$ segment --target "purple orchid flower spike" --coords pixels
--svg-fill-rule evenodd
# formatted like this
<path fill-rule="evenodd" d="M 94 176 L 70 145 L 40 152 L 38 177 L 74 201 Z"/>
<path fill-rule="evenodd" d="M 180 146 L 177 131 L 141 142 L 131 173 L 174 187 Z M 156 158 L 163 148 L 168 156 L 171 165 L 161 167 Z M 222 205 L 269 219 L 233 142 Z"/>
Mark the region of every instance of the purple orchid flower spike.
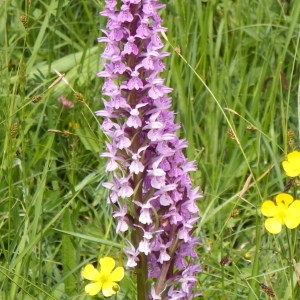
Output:
<path fill-rule="evenodd" d="M 127 267 L 136 268 L 138 299 L 194 299 L 196 294 L 193 290 L 197 282 L 196 276 L 201 270 L 195 248 L 199 245 L 199 240 L 192 234 L 199 216 L 199 211 L 195 201 L 202 196 L 198 188 L 193 189 L 189 173 L 196 169 L 193 162 L 188 162 L 183 153 L 183 149 L 187 147 L 187 142 L 178 138 L 175 132 L 181 127 L 174 122 L 174 112 L 170 110 L 171 100 L 167 95 L 173 90 L 164 85 L 164 80 L 158 76 L 166 67 L 161 60 L 169 54 L 162 51 L 163 45 L 159 35 L 167 30 L 161 26 L 162 21 L 157 11 L 165 6 L 157 0 L 105 0 L 105 10 L 100 14 L 108 18 L 107 27 L 103 32 L 104 36 L 97 40 L 106 44 L 102 55 L 104 70 L 97 74 L 105 79 L 102 89 L 104 109 L 95 113 L 104 119 L 101 128 L 110 140 L 106 145 L 107 151 L 101 155 L 109 159 L 106 170 L 112 174 L 113 182 L 104 184 L 110 191 L 108 202 L 114 206 L 114 216 L 117 221 L 117 232 L 122 233 L 130 230 L 131 240 L 125 252 L 128 257 Z"/>

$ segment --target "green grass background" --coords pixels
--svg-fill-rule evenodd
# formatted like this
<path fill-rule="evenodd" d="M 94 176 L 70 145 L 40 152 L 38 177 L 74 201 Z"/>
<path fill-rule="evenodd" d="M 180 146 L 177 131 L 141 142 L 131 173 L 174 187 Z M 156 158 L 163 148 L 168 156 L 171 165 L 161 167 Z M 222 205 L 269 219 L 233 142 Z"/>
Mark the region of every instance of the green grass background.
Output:
<path fill-rule="evenodd" d="M 274 292 L 274 300 L 300 299 L 299 284 L 300 255 L 298 230 L 284 231 L 275 236 L 266 232 L 259 209 L 263 201 L 284 190 L 287 180 L 280 164 L 286 153 L 299 147 L 300 1 L 262 0 L 165 0 L 167 7 L 162 10 L 163 24 L 167 29 L 164 49 L 172 54 L 164 61 L 167 65 L 165 75 L 167 84 L 173 88 L 173 107 L 177 114 L 177 120 L 182 126 L 179 135 L 187 139 L 189 144 L 186 154 L 190 160 L 195 160 L 199 170 L 192 174 L 194 185 L 200 185 L 205 195 L 198 202 L 202 216 L 195 231 L 202 243 L 198 249 L 203 271 L 198 277 L 197 290 L 203 293 L 202 299 L 270 299 L 259 284 L 263 283 Z M 0 125 L 0 299 L 92 299 L 83 292 L 85 283 L 79 274 L 84 265 L 106 255 L 113 256 L 121 265 L 125 258 L 122 254 L 125 236 L 116 236 L 110 207 L 106 203 L 107 192 L 100 184 L 108 179 L 104 171 L 106 161 L 98 156 L 104 149 L 105 136 L 99 130 L 100 120 L 93 115 L 94 110 L 101 109 L 101 80 L 95 74 L 102 69 L 99 56 L 104 47 L 95 40 L 107 21 L 97 13 L 103 9 L 104 1 L 89 0 L 70 1 L 66 0 L 32 1 L 0 0 Z M 133 272 L 127 272 L 117 299 L 135 299 L 135 281 Z M 64 109 L 57 100 L 62 95 L 75 103 L 74 108 Z M 54 69 L 64 74 L 68 83 L 62 81 L 49 88 L 57 78 Z M 223 257 L 230 259 L 226 265 L 219 264 Z M 293 185 L 290 191 L 297 197 L 297 188 Z M 93 299 L 102 299 L 100 295 Z"/>

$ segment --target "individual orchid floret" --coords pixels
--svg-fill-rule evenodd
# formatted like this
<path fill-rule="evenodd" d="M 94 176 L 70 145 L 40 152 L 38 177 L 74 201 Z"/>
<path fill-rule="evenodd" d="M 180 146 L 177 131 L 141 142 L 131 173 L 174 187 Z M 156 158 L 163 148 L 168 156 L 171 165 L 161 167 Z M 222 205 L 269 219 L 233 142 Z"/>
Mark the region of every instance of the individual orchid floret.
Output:
<path fill-rule="evenodd" d="M 125 205 L 121 206 L 119 205 L 120 208 L 119 211 L 115 211 L 113 214 L 113 217 L 117 219 L 117 225 L 116 232 L 126 232 L 128 229 L 129 228 L 128 223 L 129 222 L 127 212 L 127 206 Z"/>
<path fill-rule="evenodd" d="M 147 103 L 143 103 L 136 105 L 137 106 L 133 109 L 131 109 L 129 118 L 127 119 L 126 123 L 128 127 L 132 127 L 136 129 L 142 126 L 142 121 L 140 117 L 139 107 L 140 108 L 141 108 L 147 105 Z"/>
<path fill-rule="evenodd" d="M 147 231 L 147 233 L 142 226 L 141 228 L 144 233 L 143 235 L 143 239 L 139 242 L 139 245 L 138 250 L 146 255 L 148 255 L 151 251 L 151 243 L 150 243 L 153 237 L 153 233 L 151 231 Z M 141 226 L 136 226 L 139 227 Z"/>
<path fill-rule="evenodd" d="M 153 223 L 152 217 L 152 213 L 151 213 L 154 208 L 153 207 L 150 202 L 153 198 L 149 200 L 144 204 L 143 204 L 137 201 L 133 201 L 137 206 L 141 207 L 140 213 L 139 216 L 139 222 L 143 224 L 147 224 L 149 225 Z"/>
<path fill-rule="evenodd" d="M 118 196 L 122 198 L 123 199 L 130 197 L 134 194 L 133 188 L 132 188 L 128 179 L 128 177 L 124 177 L 117 180 L 116 181 L 116 185 L 117 183 L 119 187 Z"/>
<path fill-rule="evenodd" d="M 127 241 L 130 247 L 123 250 L 126 254 L 128 259 L 126 264 L 125 267 L 128 268 L 132 268 L 136 267 L 139 261 L 140 261 L 139 256 L 140 252 L 134 247 L 130 241 Z"/>
<path fill-rule="evenodd" d="M 101 157 L 108 157 L 109 159 L 109 160 L 106 166 L 106 171 L 113 171 L 119 168 L 120 165 L 123 159 L 117 156 L 117 149 L 115 148 L 110 144 L 106 142 L 106 147 L 108 151 L 109 152 L 103 152 L 101 155 Z"/>
<path fill-rule="evenodd" d="M 282 225 L 286 225 L 287 228 L 292 229 L 297 227 L 300 223 L 300 200 L 294 200 L 292 196 L 286 193 L 282 193 L 275 196 L 276 205 L 273 201 L 269 200 L 264 201 L 261 208 L 261 212 L 264 216 L 269 217 L 265 222 L 265 226 L 267 230 L 271 233 L 276 234 L 280 232 L 282 228 Z"/>
<path fill-rule="evenodd" d="M 143 172 L 145 167 L 141 161 L 142 155 L 144 152 L 148 147 L 149 146 L 145 146 L 138 149 L 137 153 L 133 153 L 128 149 L 128 153 L 129 151 L 131 153 L 131 157 L 132 161 L 130 164 L 129 169 L 131 174 L 134 173 L 134 174 L 138 174 L 142 172 Z"/>

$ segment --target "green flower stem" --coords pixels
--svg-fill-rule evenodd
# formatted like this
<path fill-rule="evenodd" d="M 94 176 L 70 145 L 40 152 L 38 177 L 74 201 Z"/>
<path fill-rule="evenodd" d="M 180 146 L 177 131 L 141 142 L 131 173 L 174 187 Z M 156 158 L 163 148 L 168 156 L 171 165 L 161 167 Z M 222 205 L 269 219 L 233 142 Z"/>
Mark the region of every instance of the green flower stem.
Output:
<path fill-rule="evenodd" d="M 286 227 L 285 226 L 287 236 L 288 250 L 288 254 L 289 258 L 287 260 L 290 266 L 289 270 L 290 284 L 291 291 L 292 295 L 292 299 L 296 299 L 294 293 L 294 287 L 293 289 L 294 283 L 294 277 L 293 279 L 294 273 L 293 266 L 292 262 L 293 256 L 292 244 L 290 231 L 291 230 Z"/>
<path fill-rule="evenodd" d="M 252 280 L 249 280 L 249 289 L 254 292 L 249 292 L 247 300 L 251 300 L 258 299 L 256 295 L 257 294 L 259 293 L 259 289 L 258 282 L 253 278 L 257 278 L 259 274 L 260 270 L 260 256 L 261 254 L 259 250 L 261 247 L 261 225 L 259 216 L 257 211 L 255 216 L 256 234 L 255 233 L 256 236 L 255 253 L 252 267 L 252 271 L 251 276 Z"/>
<path fill-rule="evenodd" d="M 166 277 L 169 270 L 170 264 L 171 264 L 171 260 L 164 262 L 163 266 L 162 267 L 160 275 L 156 283 L 155 288 L 156 294 L 158 294 L 162 293 L 164 288 L 165 288 Z"/>
<path fill-rule="evenodd" d="M 135 268 L 135 269 L 137 276 L 137 300 L 149 300 L 147 292 L 148 292 L 148 268 L 147 257 L 144 253 L 140 253 L 139 258 L 140 260 Z M 134 244 L 136 248 L 143 236 L 143 232 L 140 228 L 136 228 L 132 233 L 132 240 Z"/>
<path fill-rule="evenodd" d="M 62 256 L 63 268 L 65 279 L 64 281 L 66 293 L 70 296 L 75 295 L 77 278 L 76 277 L 76 273 L 70 274 L 76 267 L 78 263 L 76 257 L 76 251 L 78 251 L 76 248 L 76 243 L 74 243 L 74 239 L 71 235 L 64 234 L 62 237 Z M 74 231 L 74 230 L 71 218 L 72 212 L 71 208 L 66 208 L 63 218 L 62 226 L 64 231 Z"/>
<path fill-rule="evenodd" d="M 147 278 L 148 269 L 147 258 L 145 254 L 140 254 L 140 263 L 138 264 L 137 277 L 137 300 L 149 300 L 147 292 L 148 291 Z"/>

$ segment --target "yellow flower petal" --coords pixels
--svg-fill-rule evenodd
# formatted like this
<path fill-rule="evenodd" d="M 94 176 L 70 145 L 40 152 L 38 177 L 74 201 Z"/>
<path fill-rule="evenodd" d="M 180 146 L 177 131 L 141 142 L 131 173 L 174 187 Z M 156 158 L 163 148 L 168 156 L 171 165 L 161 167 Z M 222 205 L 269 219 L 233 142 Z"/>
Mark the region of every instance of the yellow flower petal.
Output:
<path fill-rule="evenodd" d="M 109 281 L 117 282 L 123 279 L 124 275 L 124 268 L 122 267 L 117 267 L 109 276 Z"/>
<path fill-rule="evenodd" d="M 287 214 L 289 218 L 300 219 L 300 200 L 296 200 L 288 207 Z"/>
<path fill-rule="evenodd" d="M 115 294 L 116 294 L 116 286 L 115 288 L 116 284 L 118 286 L 115 282 L 111 281 L 107 281 L 103 284 L 102 288 L 102 292 L 105 297 L 109 297 Z"/>
<path fill-rule="evenodd" d="M 87 264 L 89 265 L 85 266 L 82 272 L 82 273 L 83 278 L 90 280 L 96 281 L 97 280 L 99 275 L 99 271 L 95 268 L 94 267 L 92 264 Z"/>
<path fill-rule="evenodd" d="M 277 215 L 278 211 L 278 207 L 274 204 L 274 202 L 270 200 L 265 200 L 267 201 L 264 201 L 261 207 L 261 212 L 264 216 L 271 217 Z"/>
<path fill-rule="evenodd" d="M 103 257 L 105 258 L 101 258 L 99 261 L 101 268 L 101 273 L 106 276 L 109 275 L 114 268 L 115 266 L 115 262 L 113 258 L 109 257 Z"/>
<path fill-rule="evenodd" d="M 286 207 L 294 201 L 292 200 L 294 200 L 292 196 L 286 193 L 281 193 L 279 194 L 275 197 L 276 203 L 278 206 L 282 206 L 282 205 Z"/>
<path fill-rule="evenodd" d="M 85 286 L 85 292 L 88 294 L 92 296 L 98 294 L 100 291 L 102 287 L 102 283 L 100 282 L 94 282 L 96 283 L 92 283 Z"/>
<path fill-rule="evenodd" d="M 287 217 L 284 221 L 286 226 L 288 227 L 286 228 L 292 229 L 296 228 L 299 224 L 300 223 L 300 219 L 289 219 Z"/>
<path fill-rule="evenodd" d="M 276 234 L 280 232 L 282 228 L 282 226 L 280 222 L 274 218 L 270 218 L 265 221 L 265 228 L 271 233 Z"/>
<path fill-rule="evenodd" d="M 284 170 L 289 177 L 295 177 L 299 175 L 300 173 L 300 152 L 298 151 L 293 151 L 287 155 L 287 160 L 283 161 L 282 164 Z"/>
<path fill-rule="evenodd" d="M 291 228 L 295 228 L 299 225 L 300 221 L 300 202 L 299 200 L 295 200 L 288 208 L 286 213 L 286 217 L 284 220 L 285 223 L 288 228 L 293 229 Z"/>

